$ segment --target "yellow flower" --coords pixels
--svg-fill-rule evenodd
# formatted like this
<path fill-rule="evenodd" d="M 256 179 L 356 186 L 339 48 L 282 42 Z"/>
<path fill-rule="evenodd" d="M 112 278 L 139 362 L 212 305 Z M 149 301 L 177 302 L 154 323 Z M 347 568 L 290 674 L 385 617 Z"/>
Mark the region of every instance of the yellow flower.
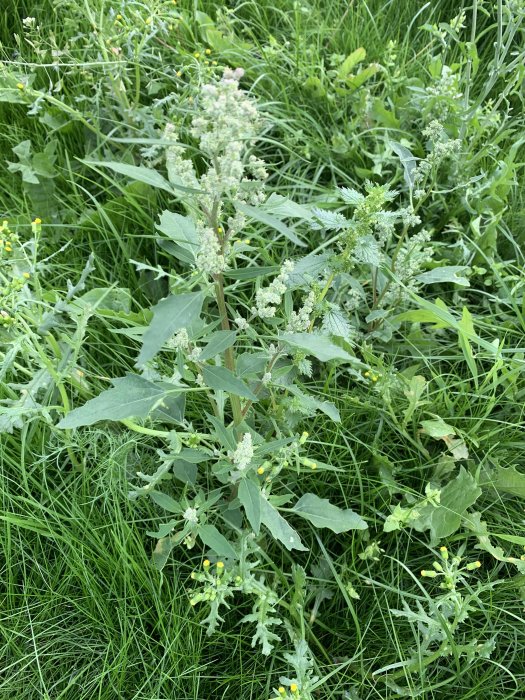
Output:
<path fill-rule="evenodd" d="M 265 469 L 262 466 L 257 469 L 257 473 L 260 475 L 264 474 Z"/>
<path fill-rule="evenodd" d="M 182 76 L 182 72 L 181 71 L 177 71 L 176 73 L 177 77 L 181 77 Z"/>
<path fill-rule="evenodd" d="M 293 683 L 290 686 L 290 690 L 292 693 L 296 693 L 298 691 L 298 687 L 297 684 Z"/>
<path fill-rule="evenodd" d="M 225 564 L 221 561 L 218 561 L 216 565 L 217 569 L 220 570 L 224 569 Z"/>
<path fill-rule="evenodd" d="M 198 52 L 196 52 L 193 54 L 196 59 L 200 58 L 200 53 Z"/>
<path fill-rule="evenodd" d="M 26 86 L 22 83 L 20 82 L 16 84 L 16 86 L 19 90 L 23 90 L 25 87 Z"/>
<path fill-rule="evenodd" d="M 145 21 L 146 26 L 147 25 L 151 25 L 152 21 L 152 17 L 148 17 Z"/>
<path fill-rule="evenodd" d="M 26 272 L 25 273 L 24 271 L 23 276 L 25 279 L 29 279 L 30 277 L 30 273 Z"/>
<path fill-rule="evenodd" d="M 278 689 L 279 694 L 281 695 L 285 695 L 286 693 L 285 688 L 282 686 L 281 685 Z"/>
<path fill-rule="evenodd" d="M 211 49 L 207 48 L 205 51 L 206 56 L 207 55 L 210 55 L 212 53 Z"/>
<path fill-rule="evenodd" d="M 203 566 L 206 570 L 207 569 L 210 567 L 210 562 L 207 558 L 205 561 L 204 559 Z"/>
<path fill-rule="evenodd" d="M 42 220 L 38 217 L 36 217 L 34 221 L 34 222 L 36 225 L 40 225 L 42 222 Z"/>

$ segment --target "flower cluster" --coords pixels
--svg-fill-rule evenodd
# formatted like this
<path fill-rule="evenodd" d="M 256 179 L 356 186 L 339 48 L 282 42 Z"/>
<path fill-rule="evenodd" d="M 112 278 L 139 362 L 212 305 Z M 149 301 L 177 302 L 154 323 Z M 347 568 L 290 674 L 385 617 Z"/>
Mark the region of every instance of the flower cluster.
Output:
<path fill-rule="evenodd" d="M 199 246 L 196 261 L 197 269 L 209 276 L 219 275 L 225 268 L 229 249 L 229 241 L 242 230 L 246 222 L 244 214 L 236 208 L 237 203 L 247 202 L 256 206 L 264 201 L 264 182 L 267 177 L 264 161 L 252 155 L 245 159 L 246 152 L 261 129 L 261 121 L 256 104 L 238 85 L 244 71 L 239 68 L 234 70 L 226 69 L 220 81 L 203 85 L 195 102 L 197 109 L 190 126 L 190 135 L 198 141 L 199 149 L 207 163 L 207 170 L 199 177 L 191 159 L 186 156 L 186 147 L 179 142 L 173 123 L 166 126 L 164 136 L 171 143 L 166 150 L 166 162 L 169 178 L 172 183 L 197 191 L 198 211 L 194 213 Z M 225 228 L 219 224 L 225 219 Z"/>
<path fill-rule="evenodd" d="M 268 287 L 260 288 L 256 293 L 256 305 L 252 309 L 252 313 L 263 319 L 274 317 L 277 309 L 287 288 L 286 284 L 294 268 L 294 264 L 291 260 L 286 260 L 281 267 L 279 275 L 272 281 Z"/>
<path fill-rule="evenodd" d="M 239 471 L 244 472 L 252 461 L 254 454 L 254 450 L 252 441 L 252 437 L 250 433 L 245 433 L 232 455 L 232 461 Z"/>

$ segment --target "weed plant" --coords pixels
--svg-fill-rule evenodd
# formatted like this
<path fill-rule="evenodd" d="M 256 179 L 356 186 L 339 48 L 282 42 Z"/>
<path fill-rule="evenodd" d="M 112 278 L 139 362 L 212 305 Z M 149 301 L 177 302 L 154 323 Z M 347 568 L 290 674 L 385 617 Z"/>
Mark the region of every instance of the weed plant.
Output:
<path fill-rule="evenodd" d="M 412 2 L 165 2 L 40 0 L 31 4 L 7 0 L 0 12 L 1 229 L 0 238 L 0 698 L 178 700 L 214 697 L 294 700 L 399 698 L 504 700 L 523 696 L 525 569 L 523 430 L 523 77 L 525 7 L 521 0 Z"/>

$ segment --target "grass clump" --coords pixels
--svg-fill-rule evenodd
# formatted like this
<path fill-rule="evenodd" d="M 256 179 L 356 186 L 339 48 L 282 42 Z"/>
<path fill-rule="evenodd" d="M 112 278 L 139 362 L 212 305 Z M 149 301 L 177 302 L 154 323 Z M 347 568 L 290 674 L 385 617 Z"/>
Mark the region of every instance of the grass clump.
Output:
<path fill-rule="evenodd" d="M 3 222 L 0 238 L 0 463 L 1 471 L 0 698 L 234 698 L 309 700 L 320 698 L 519 698 L 523 681 L 525 561 L 523 527 L 523 252 L 522 169 L 524 9 L 519 1 L 456 3 L 334 2 L 190 3 L 41 0 L 26 9 L 9 2 L 0 15 L 0 151 L 6 170 L 0 189 Z"/>

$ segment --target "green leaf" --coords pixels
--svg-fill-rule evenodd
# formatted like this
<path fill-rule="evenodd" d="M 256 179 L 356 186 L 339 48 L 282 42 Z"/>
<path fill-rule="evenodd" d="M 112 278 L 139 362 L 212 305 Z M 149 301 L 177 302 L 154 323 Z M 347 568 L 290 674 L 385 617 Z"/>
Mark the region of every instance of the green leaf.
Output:
<path fill-rule="evenodd" d="M 182 505 L 181 507 L 180 503 L 168 495 L 162 492 L 152 491 L 150 494 L 151 499 L 158 505 L 164 509 L 172 513 L 179 514 L 183 512 Z"/>
<path fill-rule="evenodd" d="M 468 279 L 461 274 L 470 269 L 468 266 L 441 266 L 420 274 L 415 277 L 415 280 L 420 282 L 423 284 L 446 283 L 452 283 L 467 287 L 471 285 Z"/>
<path fill-rule="evenodd" d="M 260 499 L 261 521 L 270 531 L 273 537 L 284 544 L 289 551 L 293 550 L 308 551 L 306 547 L 302 543 L 298 534 L 269 502 L 262 494 Z"/>
<path fill-rule="evenodd" d="M 210 548 L 218 556 L 233 559 L 238 559 L 238 556 L 232 546 L 224 536 L 218 531 L 216 527 L 210 524 L 204 524 L 199 527 L 198 531 L 198 535 L 204 544 Z"/>
<path fill-rule="evenodd" d="M 167 562 L 167 561 L 172 550 L 181 539 L 178 537 L 164 537 L 159 539 L 153 552 L 152 556 L 153 564 L 158 571 L 162 571 Z"/>
<path fill-rule="evenodd" d="M 112 380 L 113 387 L 105 391 L 79 408 L 73 410 L 58 423 L 59 428 L 68 429 L 91 425 L 102 420 L 111 420 L 115 421 L 133 417 L 138 418 L 145 418 L 155 406 L 159 404 L 167 394 L 165 386 L 161 387 L 137 375 L 129 375 L 125 377 Z"/>
<path fill-rule="evenodd" d="M 390 141 L 390 144 L 393 150 L 399 158 L 404 170 L 405 181 L 410 190 L 412 190 L 414 185 L 414 180 L 415 170 L 417 166 L 417 160 L 413 155 L 410 150 L 401 144 L 395 141 Z"/>
<path fill-rule="evenodd" d="M 474 504 L 482 492 L 476 481 L 465 469 L 461 468 L 460 473 L 441 490 L 440 504 L 432 513 L 430 517 L 430 528 L 433 542 L 436 542 L 451 535 L 460 527 L 462 517 L 468 508 Z"/>
<path fill-rule="evenodd" d="M 219 330 L 202 340 L 208 341 L 206 346 L 202 350 L 201 354 L 199 356 L 199 361 L 205 361 L 219 355 L 234 344 L 237 336 L 237 331 Z"/>
<path fill-rule="evenodd" d="M 164 211 L 160 217 L 160 223 L 155 227 L 159 230 L 178 246 L 188 253 L 193 261 L 199 246 L 198 237 L 196 231 L 195 225 L 191 218 L 169 211 Z"/>
<path fill-rule="evenodd" d="M 470 370 L 476 386 L 478 386 L 478 373 L 474 355 L 470 341 L 471 336 L 476 336 L 472 315 L 466 306 L 464 306 L 462 312 L 462 319 L 457 323 L 458 333 L 458 342 L 464 356 L 466 362 Z"/>
<path fill-rule="evenodd" d="M 261 496 L 259 486 L 249 479 L 245 478 L 240 481 L 238 491 L 238 496 L 240 501 L 244 508 L 247 518 L 250 523 L 252 528 L 256 535 L 259 535 L 261 520 L 261 505 L 260 507 Z"/>
<path fill-rule="evenodd" d="M 332 402 L 326 401 L 321 401 L 310 395 L 303 392 L 295 385 L 290 385 L 286 387 L 288 392 L 301 399 L 301 402 L 306 408 L 310 408 L 317 411 L 321 411 L 335 422 L 339 422 L 341 421 L 339 412 L 336 406 Z"/>
<path fill-rule="evenodd" d="M 242 213 L 249 217 L 266 225 L 278 231 L 298 246 L 305 247 L 306 245 L 294 232 L 293 230 L 276 217 L 266 212 L 260 208 L 245 204 L 237 204 L 237 209 Z"/>
<path fill-rule="evenodd" d="M 353 69 L 356 65 L 363 61 L 366 57 L 366 51 L 363 47 L 359 47 L 348 56 L 346 58 L 340 66 L 338 70 L 337 77 L 338 80 L 346 80 Z"/>
<path fill-rule="evenodd" d="M 185 413 L 186 396 L 183 392 L 178 394 L 167 394 L 160 404 L 156 406 L 151 415 L 152 419 L 172 424 L 179 424 L 183 422 Z"/>
<path fill-rule="evenodd" d="M 335 344 L 326 336 L 313 333 L 282 333 L 278 335 L 280 340 L 293 348 L 302 350 L 323 362 L 334 360 L 345 360 L 354 363 L 358 363 L 357 359 Z"/>
<path fill-rule="evenodd" d="M 514 467 L 505 468 L 498 465 L 492 473 L 491 476 L 491 485 L 498 491 L 522 498 L 525 498 L 525 474 L 517 471 Z"/>
<path fill-rule="evenodd" d="M 254 401 L 258 400 L 257 395 L 253 393 L 249 386 L 236 376 L 228 369 L 224 367 L 212 365 L 207 365 L 203 367 L 202 373 L 205 384 L 209 387 L 216 390 L 222 390 L 234 395 Z"/>
<path fill-rule="evenodd" d="M 138 166 L 112 161 L 81 160 L 81 162 L 89 166 L 107 168 L 115 172 L 126 176 L 132 179 L 173 194 L 175 189 L 190 193 L 200 193 L 200 191 L 195 189 L 170 184 L 162 175 L 155 170 L 142 166 Z"/>
<path fill-rule="evenodd" d="M 367 524 L 360 516 L 350 509 L 341 509 L 330 503 L 328 499 L 321 498 L 311 493 L 307 493 L 302 496 L 296 504 L 292 507 L 293 512 L 309 521 L 315 526 L 319 528 L 327 528 L 336 533 L 340 533 L 355 529 L 363 530 L 368 528 Z"/>
<path fill-rule="evenodd" d="M 201 291 L 178 295 L 172 295 L 163 299 L 152 308 L 153 318 L 149 326 L 144 333 L 142 340 L 143 344 L 137 362 L 137 366 L 141 366 L 156 355 L 165 343 L 174 333 L 182 328 L 189 328 L 200 315 L 204 297 Z"/>
<path fill-rule="evenodd" d="M 442 418 L 438 417 L 434 420 L 429 420 L 421 421 L 421 425 L 423 426 L 423 431 L 435 439 L 441 439 L 449 435 L 456 435 L 456 431 L 453 426 L 447 424 Z"/>
<path fill-rule="evenodd" d="M 260 210 L 265 211 L 278 217 L 279 218 L 296 218 L 304 220 L 309 220 L 313 217 L 310 209 L 274 192 L 270 194 L 270 195 L 263 204 L 259 205 Z"/>
<path fill-rule="evenodd" d="M 352 90 L 355 90 L 362 86 L 365 82 L 377 72 L 380 68 L 379 64 L 372 63 L 355 75 L 346 77 L 348 78 L 345 81 L 346 85 Z"/>
<path fill-rule="evenodd" d="M 184 483 L 192 485 L 196 484 L 198 470 L 197 465 L 189 462 L 183 459 L 176 459 L 173 463 L 172 471 L 175 478 Z"/>

